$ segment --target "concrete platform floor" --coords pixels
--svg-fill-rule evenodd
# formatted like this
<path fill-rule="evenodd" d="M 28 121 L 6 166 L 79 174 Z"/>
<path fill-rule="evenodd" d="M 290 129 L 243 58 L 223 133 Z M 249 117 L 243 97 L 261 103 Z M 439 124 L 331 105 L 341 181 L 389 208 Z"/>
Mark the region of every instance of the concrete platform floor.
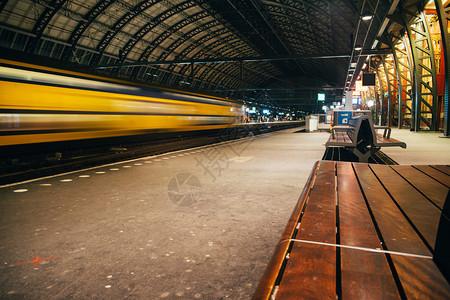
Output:
<path fill-rule="evenodd" d="M 254 291 L 264 271 L 276 244 L 296 203 L 315 161 L 321 159 L 324 149 L 322 145 L 328 137 L 327 133 L 308 134 L 296 132 L 298 128 L 248 138 L 241 141 L 111 165 L 6 187 L 0 189 L 0 298 L 13 299 L 125 299 L 248 299 Z"/>
<path fill-rule="evenodd" d="M 200 148 L 85 170 L 0 188 L 0 298 L 13 299 L 247 299 L 252 296 L 315 162 L 322 158 L 328 133 L 301 133 L 295 128 L 215 146 Z M 388 149 L 383 151 L 400 163 L 429 163 L 450 164 L 450 139 L 439 139 L 437 134 L 419 134 L 394 130 L 392 137 L 408 142 L 408 149 Z M 420 151 L 431 150 L 425 154 Z"/>
<path fill-rule="evenodd" d="M 450 138 L 443 138 L 443 133 L 437 132 L 412 132 L 407 129 L 392 129 L 391 137 L 406 143 L 408 148 L 404 149 L 397 147 L 386 147 L 382 149 L 383 152 L 400 164 L 405 164 L 409 165 L 414 164 L 418 165 L 421 164 L 431 164 L 450 165 Z"/>

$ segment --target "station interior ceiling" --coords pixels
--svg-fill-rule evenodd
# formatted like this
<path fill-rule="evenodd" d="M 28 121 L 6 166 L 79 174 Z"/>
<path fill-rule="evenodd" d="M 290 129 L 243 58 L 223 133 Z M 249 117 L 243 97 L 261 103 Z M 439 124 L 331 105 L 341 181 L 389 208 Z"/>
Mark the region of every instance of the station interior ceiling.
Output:
<path fill-rule="evenodd" d="M 352 88 L 368 56 L 376 57 L 390 52 L 389 45 L 382 43 L 388 35 L 401 34 L 404 29 L 395 16 L 400 14 L 412 18 L 425 8 L 426 2 L 414 0 L 398 1 L 368 0 L 186 0 L 10 0 L 0 2 L 0 45 L 2 52 L 24 57 L 36 63 L 48 63 L 147 83 L 152 85 L 194 91 L 276 108 L 306 111 L 317 110 L 317 92 L 325 93 L 327 102 L 340 101 L 347 90 Z"/>

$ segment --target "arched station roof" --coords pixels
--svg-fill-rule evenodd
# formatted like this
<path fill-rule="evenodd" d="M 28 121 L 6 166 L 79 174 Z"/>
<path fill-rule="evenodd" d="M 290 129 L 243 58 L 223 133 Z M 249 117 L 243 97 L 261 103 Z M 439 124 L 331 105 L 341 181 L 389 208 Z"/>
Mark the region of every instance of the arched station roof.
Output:
<path fill-rule="evenodd" d="M 342 97 L 344 90 L 355 83 L 351 76 L 359 72 L 367 54 L 383 53 L 379 46 L 375 47 L 376 38 L 385 33 L 387 16 L 400 9 L 399 1 L 372 0 L 143 0 L 10 0 L 0 3 L 0 25 L 1 47 L 15 50 L 21 53 L 48 57 L 61 63 L 74 63 L 108 74 L 147 82 L 155 85 L 198 90 L 237 99 L 267 102 L 280 107 L 301 107 L 305 110 L 316 105 L 316 91 L 326 90 L 328 100 L 333 97 Z M 364 15 L 372 15 L 372 19 L 364 20 Z M 355 50 L 359 45 L 364 50 Z"/>

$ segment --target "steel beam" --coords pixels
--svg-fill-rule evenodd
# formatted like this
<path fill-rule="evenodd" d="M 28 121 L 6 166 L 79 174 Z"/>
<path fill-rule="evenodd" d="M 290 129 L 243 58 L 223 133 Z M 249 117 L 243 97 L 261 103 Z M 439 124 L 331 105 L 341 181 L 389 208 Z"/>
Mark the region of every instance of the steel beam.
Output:
<path fill-rule="evenodd" d="M 398 109 L 398 128 L 411 128 L 412 124 L 412 110 L 411 108 L 413 92 L 413 72 L 412 68 L 413 64 L 411 57 L 411 52 L 408 41 L 404 35 L 402 38 L 394 37 L 392 45 L 394 61 L 396 66 L 398 83 L 398 102 L 399 100 Z"/>
<path fill-rule="evenodd" d="M 437 129 L 437 85 L 435 59 L 431 38 L 425 14 L 423 11 L 415 18 L 410 19 L 406 27 L 411 47 L 414 64 L 415 103 L 413 104 L 414 108 L 415 122 L 414 130 L 428 129 L 433 131 Z"/>
<path fill-rule="evenodd" d="M 350 54 L 344 53 L 346 54 L 328 54 L 306 55 L 294 55 L 271 57 L 225 57 L 210 59 L 212 58 L 204 59 L 196 59 L 188 60 L 190 59 L 174 60 L 148 61 L 149 62 L 135 62 L 118 64 L 98 66 L 94 67 L 97 69 L 104 69 L 120 67 L 141 66 L 161 65 L 184 64 L 188 65 L 192 63 L 196 64 L 215 63 L 223 63 L 246 62 L 260 62 L 281 61 L 296 60 L 319 59 L 325 59 L 348 58 L 350 57 Z M 361 56 L 378 55 L 386 55 L 392 52 L 390 49 L 382 49 L 380 50 L 363 50 Z"/>
<path fill-rule="evenodd" d="M 389 81 L 389 84 L 391 88 L 391 104 L 390 102 L 391 118 L 389 124 L 392 126 L 399 126 L 400 114 L 399 110 L 400 104 L 400 87 L 399 82 L 400 82 L 398 65 L 397 65 L 393 54 L 385 57 L 387 69 L 386 68 Z"/>
<path fill-rule="evenodd" d="M 387 117 L 388 113 L 389 99 L 389 91 L 388 89 L 386 75 L 383 64 L 381 61 L 377 69 L 378 84 L 380 88 L 380 92 L 379 101 L 377 101 L 378 110 L 379 116 L 378 115 L 380 124 L 378 125 L 387 126 L 388 122 L 388 118 Z"/>
<path fill-rule="evenodd" d="M 382 58 L 382 62 L 386 79 L 386 84 L 388 92 L 387 111 L 387 126 L 394 126 L 398 125 L 398 86 L 398 82 L 396 66 L 393 59 L 393 55 L 389 55 L 389 56 Z"/>
<path fill-rule="evenodd" d="M 36 22 L 34 27 L 32 33 L 36 35 L 34 38 L 30 38 L 25 48 L 25 52 L 31 53 L 35 53 L 37 43 L 41 37 L 48 25 L 52 19 L 63 5 L 69 1 L 63 0 L 52 0 L 46 7 L 45 11 L 41 14 L 39 18 Z"/>
<path fill-rule="evenodd" d="M 442 0 L 435 0 L 435 5 L 437 10 L 442 38 L 445 63 L 445 84 L 444 101 L 445 105 L 444 122 L 444 136 L 450 136 L 450 122 L 449 118 L 450 108 L 450 71 L 450 42 L 449 29 L 447 25 L 450 20 L 450 6 L 444 8 Z"/>

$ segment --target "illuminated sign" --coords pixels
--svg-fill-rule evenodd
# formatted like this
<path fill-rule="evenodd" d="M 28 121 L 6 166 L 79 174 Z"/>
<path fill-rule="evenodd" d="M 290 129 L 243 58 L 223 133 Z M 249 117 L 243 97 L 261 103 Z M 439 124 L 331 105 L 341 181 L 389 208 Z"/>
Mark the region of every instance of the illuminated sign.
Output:
<path fill-rule="evenodd" d="M 323 93 L 318 93 L 318 101 L 325 101 L 325 94 Z"/>

